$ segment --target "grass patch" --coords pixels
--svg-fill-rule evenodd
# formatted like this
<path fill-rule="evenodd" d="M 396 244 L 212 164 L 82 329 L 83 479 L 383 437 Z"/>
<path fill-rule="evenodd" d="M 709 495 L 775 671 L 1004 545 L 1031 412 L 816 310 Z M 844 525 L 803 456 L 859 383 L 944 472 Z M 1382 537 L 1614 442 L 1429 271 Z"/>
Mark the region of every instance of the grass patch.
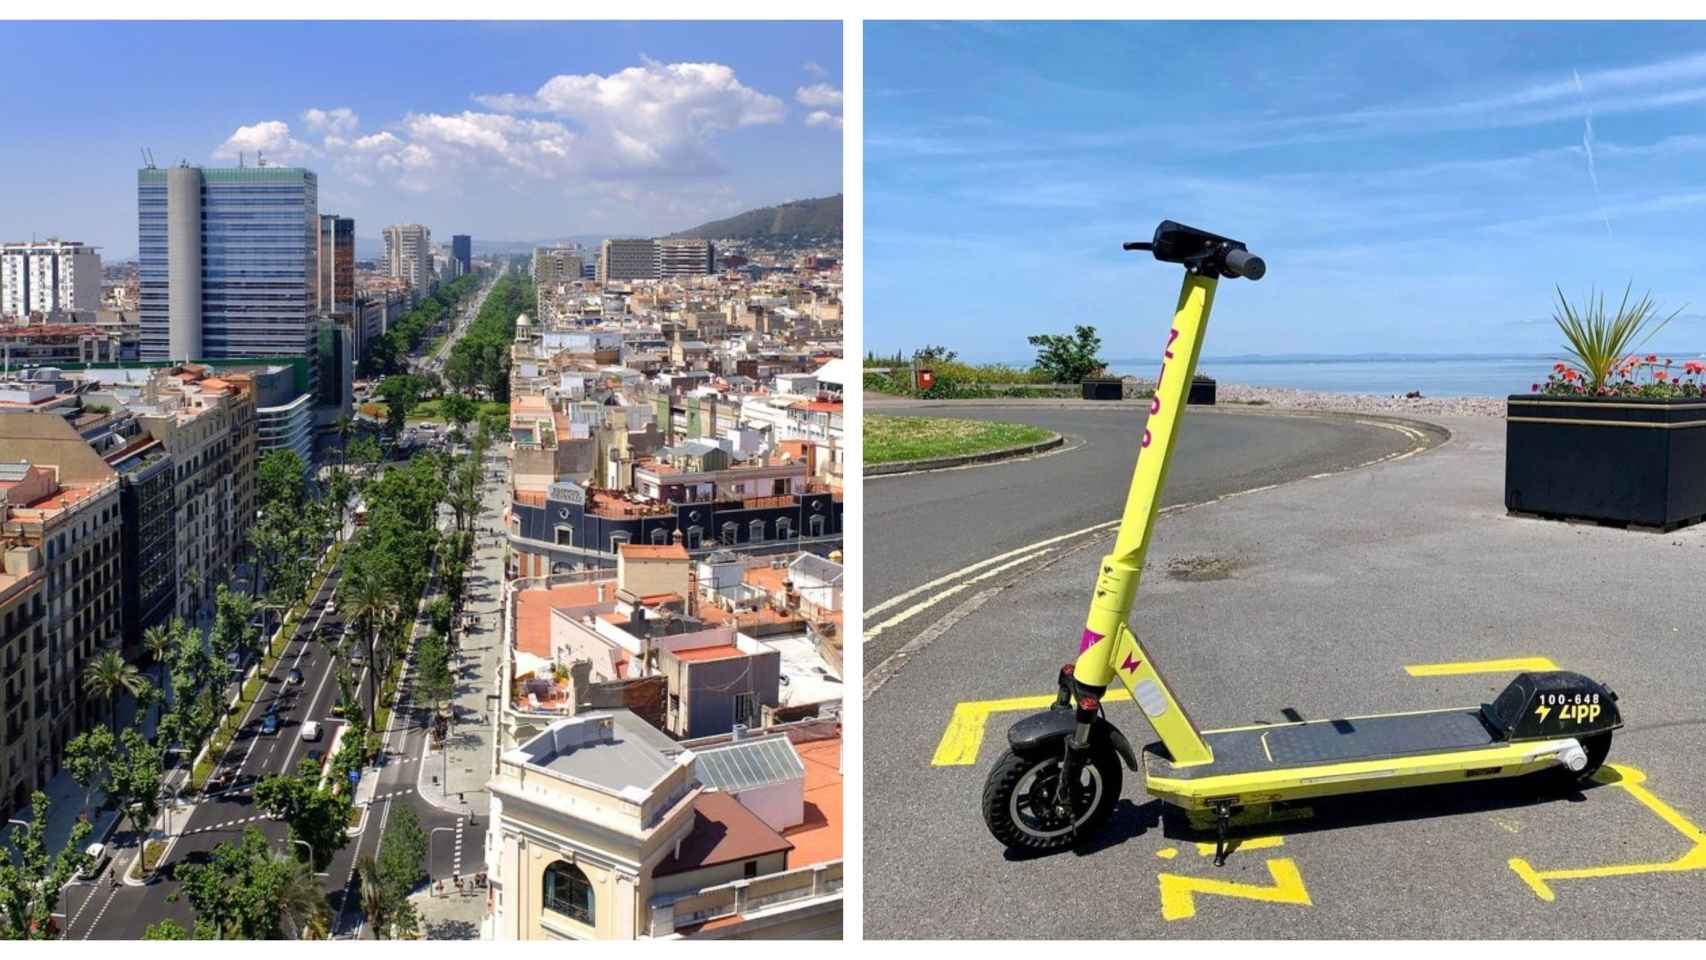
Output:
<path fill-rule="evenodd" d="M 440 401 L 435 399 L 423 401 L 410 409 L 406 423 L 430 422 L 447 423 L 440 410 Z M 506 402 L 498 401 L 476 401 L 476 423 L 479 416 L 489 413 L 508 415 L 511 406 Z M 361 412 L 385 421 L 388 417 L 388 406 L 382 402 L 372 402 L 362 405 Z"/>
<path fill-rule="evenodd" d="M 894 416 L 866 413 L 864 420 L 865 463 L 877 464 L 982 453 L 1046 440 L 1052 432 L 1042 428 L 1018 423 L 928 417 Z"/>
<path fill-rule="evenodd" d="M 150 840 L 145 843 L 141 858 L 141 865 L 144 873 L 151 872 L 158 864 L 166 849 L 166 844 L 160 840 Z"/>

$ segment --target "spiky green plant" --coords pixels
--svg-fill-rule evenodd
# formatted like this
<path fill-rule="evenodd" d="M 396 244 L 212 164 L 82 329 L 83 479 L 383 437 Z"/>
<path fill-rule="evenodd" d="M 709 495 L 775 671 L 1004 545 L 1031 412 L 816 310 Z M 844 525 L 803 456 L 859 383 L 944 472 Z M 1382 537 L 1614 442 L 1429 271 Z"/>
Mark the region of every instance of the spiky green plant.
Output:
<path fill-rule="evenodd" d="M 1618 363 L 1651 338 L 1680 313 L 1682 308 L 1661 319 L 1649 291 L 1634 305 L 1629 304 L 1631 284 L 1626 289 L 1615 315 L 1607 315 L 1604 294 L 1591 290 L 1580 307 L 1571 304 L 1560 287 L 1556 287 L 1558 302 L 1553 318 L 1565 336 L 1566 363 L 1580 374 L 1589 395 L 1600 393 Z"/>

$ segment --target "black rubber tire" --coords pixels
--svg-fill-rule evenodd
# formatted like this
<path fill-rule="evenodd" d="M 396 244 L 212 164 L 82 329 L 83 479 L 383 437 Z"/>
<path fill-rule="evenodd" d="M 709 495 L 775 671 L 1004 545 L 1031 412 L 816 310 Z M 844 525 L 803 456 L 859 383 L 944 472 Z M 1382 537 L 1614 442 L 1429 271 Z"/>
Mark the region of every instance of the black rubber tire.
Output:
<path fill-rule="evenodd" d="M 1058 765 L 1062 759 L 1057 749 L 1042 753 L 1019 754 L 1009 747 L 989 772 L 981 798 L 981 810 L 987 827 L 994 838 L 1008 848 L 1031 851 L 1051 851 L 1071 847 L 1079 836 L 1093 834 L 1105 825 L 1121 794 L 1123 771 L 1120 759 L 1111 745 L 1105 743 L 1092 747 L 1088 763 L 1100 779 L 1101 791 L 1088 815 L 1073 829 L 1051 836 L 1041 836 L 1023 829 L 1013 818 L 1013 795 L 1020 784 L 1033 769 L 1050 761 Z"/>

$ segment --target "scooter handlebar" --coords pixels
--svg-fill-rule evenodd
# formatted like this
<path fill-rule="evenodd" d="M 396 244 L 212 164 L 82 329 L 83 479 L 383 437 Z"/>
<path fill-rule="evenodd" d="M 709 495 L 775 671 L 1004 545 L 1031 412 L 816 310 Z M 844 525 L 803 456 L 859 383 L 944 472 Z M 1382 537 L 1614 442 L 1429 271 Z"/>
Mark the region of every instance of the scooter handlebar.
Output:
<path fill-rule="evenodd" d="M 1224 261 L 1227 272 L 1235 276 L 1240 276 L 1254 281 L 1259 280 L 1265 275 L 1266 267 L 1263 259 L 1243 249 L 1236 249 L 1228 252 L 1225 256 Z"/>

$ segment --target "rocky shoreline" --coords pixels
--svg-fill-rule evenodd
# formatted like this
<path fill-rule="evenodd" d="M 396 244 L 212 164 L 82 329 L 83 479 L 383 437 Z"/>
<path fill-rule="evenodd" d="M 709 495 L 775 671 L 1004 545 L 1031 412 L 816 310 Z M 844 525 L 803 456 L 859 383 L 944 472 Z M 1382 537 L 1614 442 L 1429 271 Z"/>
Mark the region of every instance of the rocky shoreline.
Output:
<path fill-rule="evenodd" d="M 1219 383 L 1217 387 L 1217 404 L 1255 404 L 1279 408 L 1377 414 L 1406 414 L 1473 417 L 1504 417 L 1506 410 L 1505 398 L 1487 396 L 1406 398 L 1401 396 L 1335 393 L 1288 388 L 1262 387 Z"/>

